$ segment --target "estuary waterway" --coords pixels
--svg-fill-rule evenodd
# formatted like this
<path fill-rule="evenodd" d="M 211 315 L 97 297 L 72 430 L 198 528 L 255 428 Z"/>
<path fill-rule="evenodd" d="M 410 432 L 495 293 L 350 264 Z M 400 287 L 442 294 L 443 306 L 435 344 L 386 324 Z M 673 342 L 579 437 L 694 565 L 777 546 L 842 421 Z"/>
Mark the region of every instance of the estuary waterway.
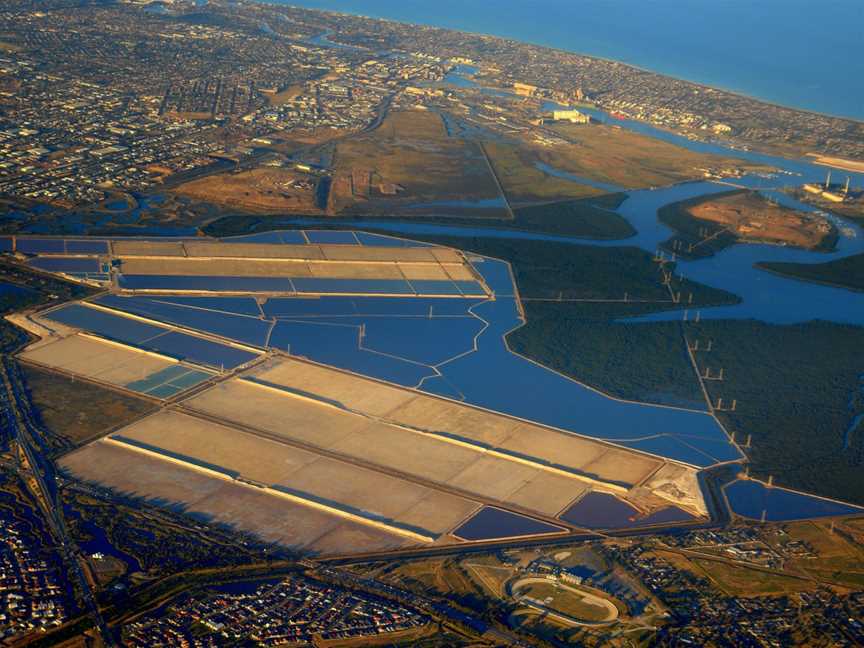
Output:
<path fill-rule="evenodd" d="M 737 294 L 743 299 L 739 305 L 704 309 L 700 314 L 701 318 L 728 319 L 753 318 L 772 323 L 795 323 L 818 319 L 854 324 L 864 324 L 864 293 L 800 281 L 767 272 L 754 266 L 759 262 L 821 263 L 864 252 L 864 229 L 849 220 L 831 216 L 839 232 L 836 249 L 830 252 L 816 252 L 777 245 L 745 244 L 735 245 L 707 259 L 679 260 L 677 271 L 687 278 Z M 613 120 L 605 112 L 587 109 L 592 117 L 699 152 L 729 156 L 771 167 L 777 171 L 771 174 L 754 174 L 725 181 L 698 181 L 656 188 L 626 192 L 627 198 L 617 210 L 637 231 L 636 235 L 624 241 L 600 241 L 504 230 L 491 227 L 462 227 L 413 222 L 408 223 L 385 219 L 353 221 L 351 226 L 375 228 L 410 235 L 433 235 L 437 234 L 550 240 L 609 247 L 629 245 L 655 253 L 660 243 L 672 236 L 672 230 L 658 221 L 657 210 L 664 205 L 702 195 L 723 192 L 735 187 L 756 189 L 785 205 L 809 212 L 814 208 L 794 200 L 784 190 L 809 182 L 823 182 L 829 169 L 805 159 L 788 159 L 753 151 L 733 149 L 717 143 L 697 141 L 634 120 Z M 644 321 L 682 318 L 682 312 L 665 312 L 643 317 Z M 864 186 L 864 174 L 835 171 L 841 177 L 849 177 L 852 186 Z M 306 225 L 320 225 L 326 221 L 314 219 L 296 221 Z"/>

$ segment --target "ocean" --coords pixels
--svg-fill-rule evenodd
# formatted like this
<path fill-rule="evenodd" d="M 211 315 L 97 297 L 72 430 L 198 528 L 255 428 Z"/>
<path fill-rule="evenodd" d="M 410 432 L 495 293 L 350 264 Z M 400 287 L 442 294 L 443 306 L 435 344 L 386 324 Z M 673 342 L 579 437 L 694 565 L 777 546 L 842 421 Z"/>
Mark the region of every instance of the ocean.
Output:
<path fill-rule="evenodd" d="M 852 0 L 702 0 L 270 0 L 291 5 L 344 12 L 495 35 L 624 62 L 664 74 L 741 93 L 775 103 L 864 121 L 864 0 Z"/>

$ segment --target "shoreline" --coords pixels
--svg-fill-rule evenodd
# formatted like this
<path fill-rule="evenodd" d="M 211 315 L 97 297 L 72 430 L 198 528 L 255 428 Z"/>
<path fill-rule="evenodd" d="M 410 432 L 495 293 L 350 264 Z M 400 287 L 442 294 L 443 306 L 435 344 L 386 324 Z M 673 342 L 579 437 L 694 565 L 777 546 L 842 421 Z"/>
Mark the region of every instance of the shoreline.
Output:
<path fill-rule="evenodd" d="M 370 16 L 365 14 L 314 8 L 293 4 L 291 0 L 252 0 L 258 3 L 341 17 L 380 21 L 410 27 L 423 27 L 483 38 L 493 38 L 503 41 L 536 47 L 548 50 L 628 67 L 638 72 L 684 83 L 703 89 L 726 93 L 765 105 L 807 115 L 813 115 L 850 122 L 856 124 L 864 124 L 864 116 L 854 117 L 789 105 L 766 99 L 748 93 L 665 73 L 625 61 L 536 42 L 488 33 L 444 27 L 428 23 L 418 23 L 388 18 Z"/>
<path fill-rule="evenodd" d="M 864 288 L 859 288 L 834 282 L 828 280 L 811 278 L 786 272 L 767 265 L 765 265 L 772 262 L 757 262 L 753 266 L 762 271 L 767 272 L 786 279 L 804 283 L 816 284 L 832 288 L 846 290 L 855 293 L 864 293 Z M 811 264 L 815 266 L 821 264 Z"/>
<path fill-rule="evenodd" d="M 808 153 L 805 157 L 813 160 L 814 164 L 842 170 L 854 173 L 864 173 L 864 161 L 858 160 L 853 160 L 824 155 L 817 153 Z"/>

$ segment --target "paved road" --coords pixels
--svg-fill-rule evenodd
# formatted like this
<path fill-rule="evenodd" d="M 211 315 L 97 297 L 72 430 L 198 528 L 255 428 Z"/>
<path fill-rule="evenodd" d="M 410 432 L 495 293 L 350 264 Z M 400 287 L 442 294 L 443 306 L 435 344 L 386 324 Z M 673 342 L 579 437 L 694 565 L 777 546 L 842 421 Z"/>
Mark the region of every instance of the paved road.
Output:
<path fill-rule="evenodd" d="M 9 404 L 15 411 L 16 424 L 15 439 L 24 453 L 31 468 L 30 473 L 37 483 L 38 497 L 42 501 L 46 519 L 59 546 L 68 570 L 78 579 L 84 601 L 95 622 L 105 646 L 112 647 L 116 644 L 101 615 L 92 589 L 80 562 L 82 555 L 80 549 L 70 536 L 62 510 L 53 463 L 47 456 L 46 450 L 39 442 L 43 434 L 36 423 L 22 376 L 16 362 L 4 357 L 0 361 L 0 370 L 3 386 L 6 391 Z"/>

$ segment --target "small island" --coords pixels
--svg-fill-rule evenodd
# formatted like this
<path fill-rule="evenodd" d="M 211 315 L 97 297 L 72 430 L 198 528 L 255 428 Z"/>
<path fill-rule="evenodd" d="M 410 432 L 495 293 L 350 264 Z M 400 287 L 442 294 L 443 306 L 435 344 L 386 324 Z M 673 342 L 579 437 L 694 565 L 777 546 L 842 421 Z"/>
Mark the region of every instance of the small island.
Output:
<path fill-rule="evenodd" d="M 661 221 L 675 230 L 676 234 L 664 243 L 663 247 L 684 257 L 696 258 L 709 256 L 735 243 L 751 243 L 785 245 L 812 250 L 833 250 L 837 236 L 836 229 L 826 217 L 816 212 L 804 212 L 785 207 L 756 191 L 737 190 L 671 204 L 660 209 L 658 215 Z"/>

